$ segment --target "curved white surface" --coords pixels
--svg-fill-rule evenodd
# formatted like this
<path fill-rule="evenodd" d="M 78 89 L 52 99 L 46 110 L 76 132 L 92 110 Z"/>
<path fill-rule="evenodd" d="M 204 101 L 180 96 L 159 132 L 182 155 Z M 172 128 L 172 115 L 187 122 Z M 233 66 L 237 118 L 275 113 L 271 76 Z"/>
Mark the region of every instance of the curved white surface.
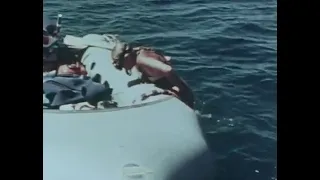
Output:
<path fill-rule="evenodd" d="M 195 112 L 179 100 L 169 96 L 161 95 L 149 98 L 141 103 L 156 101 L 148 104 L 142 104 L 137 107 L 75 112 L 66 111 L 44 110 L 43 115 L 43 180 L 149 180 L 204 180 L 213 178 L 213 159 L 200 129 Z M 109 48 L 89 47 L 83 56 L 82 62 L 85 64 L 90 76 L 101 75 L 102 82 L 107 81 L 114 90 L 113 95 L 117 101 L 127 106 L 136 96 L 140 96 L 144 90 L 149 91 L 152 85 L 133 86 L 130 90 L 125 84 L 137 76 L 128 76 L 122 71 L 116 70 L 111 63 L 110 48 L 113 44 L 108 44 Z M 91 35 L 86 38 L 98 39 L 98 35 Z M 142 170 L 147 174 L 143 175 Z"/>
<path fill-rule="evenodd" d="M 199 157 L 209 150 L 203 138 L 197 121 L 196 114 L 189 108 L 175 98 L 170 99 L 151 105 L 128 109 L 122 109 L 113 111 L 77 112 L 44 111 L 43 140 L 43 180 L 114 180 L 131 179 L 125 177 L 123 168 L 128 164 L 135 164 L 150 171 L 149 178 L 143 176 L 132 178 L 138 180 L 142 179 L 147 180 L 152 177 L 153 180 L 161 180 L 172 179 L 176 171 L 183 171 L 189 160 L 196 168 L 189 169 L 185 172 L 180 172 L 179 179 L 198 179 L 203 176 L 209 177 L 212 166 L 211 156 L 206 157 Z M 190 161 L 197 157 L 201 158 L 200 163 Z M 186 177 L 182 178 L 186 173 L 190 174 Z M 189 171 L 196 171 L 192 173 Z"/>

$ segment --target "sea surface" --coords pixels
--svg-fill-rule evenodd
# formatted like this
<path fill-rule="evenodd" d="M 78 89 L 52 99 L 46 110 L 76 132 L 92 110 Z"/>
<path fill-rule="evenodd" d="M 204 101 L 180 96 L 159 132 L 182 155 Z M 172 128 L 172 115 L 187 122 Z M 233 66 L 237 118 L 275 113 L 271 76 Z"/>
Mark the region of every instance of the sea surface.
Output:
<path fill-rule="evenodd" d="M 44 0 L 44 11 L 53 17 L 58 13 L 63 13 L 63 33 L 75 35 L 83 35 L 89 33 L 116 33 L 125 41 L 154 47 L 173 57 L 174 67 L 193 89 L 197 97 L 197 107 L 203 128 L 210 146 L 217 156 L 216 180 L 277 180 L 277 155 L 276 151 L 277 143 L 277 104 L 276 100 L 277 92 L 277 4 L 276 0 L 174 0 L 71 0 Z"/>

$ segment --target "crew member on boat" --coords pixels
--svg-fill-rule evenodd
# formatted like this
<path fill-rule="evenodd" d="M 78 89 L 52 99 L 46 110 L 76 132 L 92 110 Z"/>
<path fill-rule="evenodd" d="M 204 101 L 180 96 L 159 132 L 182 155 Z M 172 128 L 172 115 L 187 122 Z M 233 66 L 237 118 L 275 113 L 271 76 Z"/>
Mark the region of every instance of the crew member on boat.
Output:
<path fill-rule="evenodd" d="M 79 62 L 77 58 L 73 56 L 72 52 L 70 52 L 68 48 L 59 43 L 59 32 L 56 23 L 52 21 L 43 13 L 43 69 L 44 75 L 50 74 L 55 75 L 60 74 L 58 75 L 73 74 L 86 75 L 87 73 L 84 66 Z"/>
<path fill-rule="evenodd" d="M 193 95 L 191 91 L 183 80 L 177 76 L 172 67 L 170 63 L 170 57 L 157 52 L 150 48 L 142 47 L 137 47 L 133 48 L 129 45 L 125 43 L 118 41 L 112 51 L 112 55 L 113 63 L 116 68 L 120 69 L 124 68 L 129 76 L 130 75 L 132 68 L 136 68 L 142 73 L 142 77 L 140 79 L 140 83 L 153 83 L 157 86 L 162 89 L 167 89 L 173 92 L 178 95 L 178 97 L 188 105 L 193 108 L 194 102 Z"/>
<path fill-rule="evenodd" d="M 59 42 L 58 32 L 56 24 L 51 21 L 44 14 L 43 19 L 43 91 L 43 108 L 71 110 L 87 110 L 99 108 L 109 107 L 117 105 L 110 101 L 112 89 L 109 88 L 99 83 L 94 82 L 93 78 L 85 77 L 87 73 L 84 66 L 80 63 L 78 58 L 74 56 L 74 53 L 68 48 Z"/>

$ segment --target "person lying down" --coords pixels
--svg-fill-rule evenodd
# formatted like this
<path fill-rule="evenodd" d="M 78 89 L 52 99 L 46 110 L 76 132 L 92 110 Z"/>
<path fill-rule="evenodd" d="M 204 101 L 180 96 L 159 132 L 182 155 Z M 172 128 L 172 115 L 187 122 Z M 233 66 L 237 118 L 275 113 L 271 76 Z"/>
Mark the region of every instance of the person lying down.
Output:
<path fill-rule="evenodd" d="M 44 108 L 52 109 L 69 110 L 99 109 L 103 109 L 109 106 L 114 106 L 117 105 L 111 102 L 111 97 L 112 89 L 104 86 L 103 84 L 97 83 L 92 80 L 92 78 L 83 76 L 55 76 L 48 79 L 44 80 L 43 85 L 43 104 Z"/>
<path fill-rule="evenodd" d="M 43 108 L 48 109 L 73 110 L 83 110 L 100 109 L 104 109 L 110 107 L 116 107 L 116 103 L 111 100 L 112 88 L 109 87 L 94 81 L 91 77 L 86 76 L 86 73 L 83 72 L 84 67 L 77 65 L 72 64 L 70 65 L 63 65 L 58 67 L 57 71 L 55 70 L 43 74 Z"/>

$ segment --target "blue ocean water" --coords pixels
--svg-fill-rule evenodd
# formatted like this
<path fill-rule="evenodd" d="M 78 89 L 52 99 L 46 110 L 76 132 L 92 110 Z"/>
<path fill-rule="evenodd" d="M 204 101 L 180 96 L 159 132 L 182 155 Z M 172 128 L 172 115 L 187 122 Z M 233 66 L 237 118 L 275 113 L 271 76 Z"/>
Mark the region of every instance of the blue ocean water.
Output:
<path fill-rule="evenodd" d="M 44 9 L 49 15 L 54 16 L 58 13 L 64 14 L 63 25 L 64 34 L 83 35 L 89 33 L 112 33 L 119 34 L 122 39 L 130 42 L 153 46 L 164 51 L 173 58 L 174 67 L 194 90 L 198 100 L 197 108 L 200 113 L 202 125 L 211 148 L 217 155 L 217 180 L 273 180 L 277 178 L 277 156 L 276 152 L 277 140 L 277 105 L 276 100 L 277 92 L 276 88 L 277 84 L 277 2 L 273 0 L 236 0 L 232 1 L 222 0 L 187 0 L 183 1 L 163 0 L 119 0 L 115 1 L 95 0 L 44 0 Z"/>

